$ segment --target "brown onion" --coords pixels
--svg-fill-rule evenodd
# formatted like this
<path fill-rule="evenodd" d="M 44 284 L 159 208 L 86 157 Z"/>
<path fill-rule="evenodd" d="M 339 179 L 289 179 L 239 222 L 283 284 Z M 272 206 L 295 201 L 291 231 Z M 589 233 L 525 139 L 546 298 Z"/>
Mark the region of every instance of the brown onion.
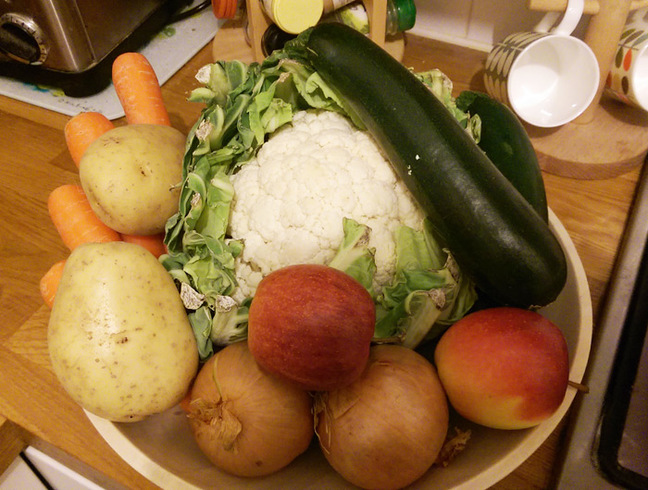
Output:
<path fill-rule="evenodd" d="M 313 436 L 312 399 L 310 394 L 261 370 L 252 356 L 246 342 L 238 342 L 224 348 L 207 361 L 198 374 L 191 391 L 191 400 L 189 404 L 189 417 L 194 436 L 200 448 L 214 465 L 231 474 L 246 477 L 267 475 L 282 469 L 307 449 Z"/>
<path fill-rule="evenodd" d="M 395 345 L 372 346 L 368 364 L 360 379 L 348 386 L 332 392 L 318 394 L 316 401 L 317 433 L 324 455 L 334 469 L 349 482 L 366 489 L 401 488 L 414 482 L 432 466 L 446 438 L 448 427 L 448 403 L 435 369 L 424 357 L 410 349 Z"/>

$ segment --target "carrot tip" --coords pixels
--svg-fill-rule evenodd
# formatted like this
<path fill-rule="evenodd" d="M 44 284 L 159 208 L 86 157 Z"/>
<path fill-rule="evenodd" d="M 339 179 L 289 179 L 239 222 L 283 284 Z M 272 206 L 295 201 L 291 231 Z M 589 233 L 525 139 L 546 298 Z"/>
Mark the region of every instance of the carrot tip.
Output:
<path fill-rule="evenodd" d="M 170 125 L 170 119 L 162 98 L 161 88 L 156 73 L 146 57 L 140 53 L 134 52 L 127 52 L 118 56 L 113 63 L 112 70 L 112 78 L 116 93 L 124 110 L 127 122 L 131 124 L 147 123 L 151 124 Z"/>
<path fill-rule="evenodd" d="M 47 272 L 42 277 L 39 284 L 39 289 L 42 297 L 46 305 L 50 308 L 52 308 L 58 288 L 63 272 L 66 261 L 64 259 L 53 264 Z"/>
<path fill-rule="evenodd" d="M 81 112 L 71 118 L 66 124 L 64 128 L 64 134 L 69 153 L 77 167 L 79 166 L 82 156 L 90 145 L 100 136 L 114 127 L 113 123 L 105 116 L 98 112 Z"/>

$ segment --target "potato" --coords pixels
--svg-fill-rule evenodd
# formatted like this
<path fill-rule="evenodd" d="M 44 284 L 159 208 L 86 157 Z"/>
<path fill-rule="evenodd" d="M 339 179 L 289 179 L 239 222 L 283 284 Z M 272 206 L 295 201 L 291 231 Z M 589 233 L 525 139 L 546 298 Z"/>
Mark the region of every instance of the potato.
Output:
<path fill-rule="evenodd" d="M 182 162 L 185 145 L 185 137 L 180 131 L 168 126 L 145 124 L 134 124 L 115 128 L 105 133 L 89 146 L 80 161 L 79 172 L 81 183 L 93 210 L 104 223 L 118 232 L 131 235 L 150 235 L 162 232 L 167 220 L 177 212 L 182 174 Z"/>
<path fill-rule="evenodd" d="M 69 395 L 85 409 L 101 417 L 114 421 L 136 421 L 174 406 L 186 394 L 198 368 L 198 356 L 196 342 L 183 305 L 172 278 L 152 254 L 138 245 L 122 242 L 83 244 L 71 253 L 66 263 L 52 309 L 48 327 L 48 347 L 54 372 Z"/>

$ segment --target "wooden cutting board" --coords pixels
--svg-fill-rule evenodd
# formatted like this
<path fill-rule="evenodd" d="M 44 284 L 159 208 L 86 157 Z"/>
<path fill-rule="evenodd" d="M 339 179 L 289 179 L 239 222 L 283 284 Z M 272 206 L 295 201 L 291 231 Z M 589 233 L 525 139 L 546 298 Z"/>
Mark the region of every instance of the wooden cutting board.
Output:
<path fill-rule="evenodd" d="M 528 125 L 525 126 L 535 148 L 541 168 L 552 174 L 580 179 L 602 179 L 611 178 L 627 172 L 643 163 L 648 153 L 648 113 L 608 98 L 603 97 L 598 105 L 591 122 L 584 124 L 573 122 L 557 128 L 540 128 Z"/>

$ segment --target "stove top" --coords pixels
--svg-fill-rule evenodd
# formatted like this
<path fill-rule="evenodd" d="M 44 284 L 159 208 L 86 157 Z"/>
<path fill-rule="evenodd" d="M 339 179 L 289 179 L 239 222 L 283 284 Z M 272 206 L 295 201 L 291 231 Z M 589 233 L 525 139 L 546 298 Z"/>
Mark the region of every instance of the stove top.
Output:
<path fill-rule="evenodd" d="M 600 432 L 597 448 L 597 457 L 601 470 L 613 481 L 622 483 L 627 488 L 648 488 L 648 338 L 646 334 L 648 323 L 648 248 L 645 248 L 627 318 L 624 324 L 619 346 L 604 401 L 601 415 Z"/>
<path fill-rule="evenodd" d="M 583 383 L 589 387 L 589 391 L 574 402 L 562 461 L 556 478 L 556 488 L 568 490 L 584 488 L 597 489 L 611 488 L 648 489 L 648 340 L 646 333 L 648 322 L 648 208 L 648 169 L 644 169 L 610 285 L 609 294 L 605 301 L 600 320 L 595 329 L 592 352 Z"/>

